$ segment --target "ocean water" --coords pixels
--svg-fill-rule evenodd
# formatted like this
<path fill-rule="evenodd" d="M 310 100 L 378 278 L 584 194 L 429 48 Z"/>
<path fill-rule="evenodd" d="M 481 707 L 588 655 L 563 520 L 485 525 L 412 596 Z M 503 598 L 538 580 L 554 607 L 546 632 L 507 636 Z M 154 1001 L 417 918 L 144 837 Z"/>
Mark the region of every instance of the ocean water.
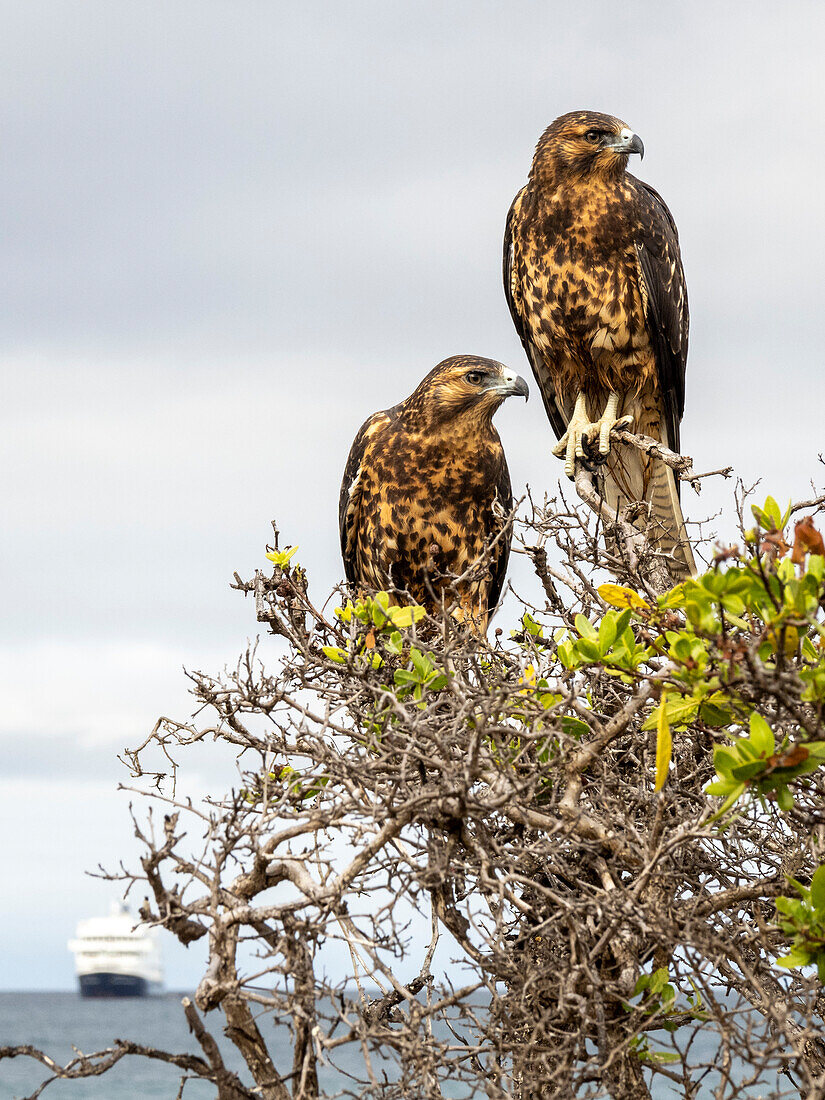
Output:
<path fill-rule="evenodd" d="M 168 993 L 162 996 L 130 999 L 82 999 L 77 992 L 19 993 L 0 992 L 0 1046 L 31 1044 L 63 1065 L 73 1056 L 73 1046 L 86 1053 L 104 1050 L 119 1037 L 174 1053 L 203 1054 L 197 1042 L 189 1032 L 181 1004 L 183 993 Z M 177 1096 L 182 1071 L 173 1066 L 139 1056 L 128 1055 L 100 1077 L 54 1081 L 43 1091 L 44 1100 L 141 1100 L 145 1097 L 172 1100 Z M 52 1074 L 44 1065 L 28 1057 L 0 1060 L 0 1100 L 23 1100 Z M 241 1081 L 250 1087 L 254 1084 L 237 1050 L 221 1033 L 224 1017 L 219 1010 L 201 1018 L 220 1046 L 225 1065 L 239 1074 Z M 292 1055 L 288 1028 L 275 1026 L 265 1017 L 259 1024 L 277 1069 L 286 1074 L 291 1071 Z M 333 1068 L 318 1066 L 322 1095 L 335 1096 L 353 1083 Z M 354 1044 L 336 1052 L 338 1067 L 362 1079 L 364 1068 L 360 1049 Z M 214 1100 L 217 1090 L 211 1083 L 190 1078 L 184 1087 L 183 1100 Z M 373 1064 L 380 1075 L 385 1068 L 391 1079 L 394 1067 L 372 1054 Z M 444 1094 L 466 1098 L 466 1088 L 449 1089 Z"/>
<path fill-rule="evenodd" d="M 118 1037 L 178 1053 L 203 1053 L 189 1030 L 180 1004 L 183 993 L 140 999 L 84 1000 L 77 993 L 0 993 L 0 1046 L 31 1044 L 63 1064 L 72 1056 L 72 1045 L 88 1053 L 109 1047 Z M 137 1056 L 127 1056 L 103 1076 L 78 1080 L 56 1080 L 44 1091 L 45 1100 L 140 1100 L 153 1097 L 173 1100 L 177 1096 L 181 1072 L 172 1066 Z M 20 1100 L 29 1096 L 50 1075 L 47 1068 L 27 1057 L 0 1061 L 0 1100 Z M 263 1020 L 261 1026 L 277 1068 L 288 1073 L 292 1063 L 288 1031 Z M 234 1047 L 222 1036 L 220 1025 L 224 1017 L 218 1012 L 204 1021 L 219 1042 L 226 1066 L 238 1072 L 242 1081 L 251 1087 L 252 1081 Z M 333 1096 L 353 1083 L 336 1072 L 322 1067 L 319 1072 L 322 1095 Z M 183 1100 L 213 1100 L 217 1091 L 210 1083 L 190 1079 L 184 1087 Z M 338 1052 L 340 1066 L 360 1078 L 364 1073 L 359 1049 L 355 1044 Z M 715 1060 L 715 1042 L 710 1035 L 699 1035 L 693 1045 L 691 1061 Z M 670 1086 L 660 1079 L 653 1093 L 655 1100 L 667 1100 L 685 1095 L 681 1086 Z M 745 1089 L 737 1095 L 752 1098 L 771 1096 L 779 1083 L 776 1078 L 766 1088 L 766 1082 Z M 696 1100 L 710 1100 L 719 1079 L 714 1073 L 703 1081 Z M 466 1086 L 450 1081 L 444 1086 L 444 1096 L 467 1097 Z M 375 1069 L 386 1068 L 393 1077 L 391 1066 L 376 1062 Z M 785 1082 L 782 1095 L 794 1095 Z"/>
<path fill-rule="evenodd" d="M 168 994 L 158 997 L 130 999 L 82 999 L 77 993 L 59 992 L 51 993 L 0 993 L 0 1046 L 29 1043 L 63 1064 L 72 1056 L 72 1045 L 88 1053 L 106 1048 L 120 1037 L 178 1053 L 202 1054 L 187 1025 L 180 1002 L 183 994 Z M 175 1098 L 181 1074 L 175 1067 L 129 1055 L 104 1075 L 94 1078 L 52 1082 L 42 1095 L 50 1100 L 137 1100 L 144 1097 Z M 0 1060 L 0 1100 L 27 1097 L 51 1074 L 44 1066 L 28 1057 Z M 184 1100 L 205 1100 L 216 1097 L 216 1089 L 208 1083 L 194 1080 L 185 1084 Z M 220 1044 L 227 1065 L 239 1072 L 241 1063 L 225 1041 Z"/>

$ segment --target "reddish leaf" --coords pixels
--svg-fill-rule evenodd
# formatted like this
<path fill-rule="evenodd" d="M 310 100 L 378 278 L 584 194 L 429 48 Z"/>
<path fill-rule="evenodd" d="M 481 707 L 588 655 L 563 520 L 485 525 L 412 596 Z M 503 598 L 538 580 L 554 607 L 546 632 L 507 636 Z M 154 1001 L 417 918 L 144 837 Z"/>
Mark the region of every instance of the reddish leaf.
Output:
<path fill-rule="evenodd" d="M 782 558 L 790 549 L 783 536 L 783 532 L 774 530 L 767 534 L 763 540 L 760 548 L 762 553 L 771 561 L 777 557 Z"/>
<path fill-rule="evenodd" d="M 797 744 L 783 754 L 771 756 L 767 762 L 769 770 L 779 767 L 787 768 L 796 766 L 804 762 L 809 757 L 809 750 L 805 745 Z"/>
<path fill-rule="evenodd" d="M 813 523 L 812 518 L 808 516 L 795 523 L 793 552 L 791 560 L 796 564 L 804 564 L 806 554 L 811 553 L 825 556 L 825 544 L 822 536 Z"/>

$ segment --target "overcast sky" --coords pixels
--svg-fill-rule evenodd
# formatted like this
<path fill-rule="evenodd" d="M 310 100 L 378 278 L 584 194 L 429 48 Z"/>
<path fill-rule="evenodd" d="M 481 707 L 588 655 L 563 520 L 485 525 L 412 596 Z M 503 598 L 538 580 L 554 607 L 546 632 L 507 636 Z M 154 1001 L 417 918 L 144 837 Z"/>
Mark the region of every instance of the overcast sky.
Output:
<path fill-rule="evenodd" d="M 78 918 L 106 910 L 112 891 L 82 871 L 136 856 L 115 753 L 141 740 L 160 713 L 188 714 L 184 666 L 216 669 L 233 660 L 256 630 L 253 607 L 227 587 L 234 569 L 247 576 L 262 563 L 272 517 L 301 552 L 317 601 L 341 578 L 335 510 L 341 473 L 351 438 L 367 414 L 403 399 L 434 364 L 452 353 L 482 353 L 529 373 L 500 286 L 503 222 L 543 127 L 564 111 L 588 107 L 619 115 L 645 139 L 646 160 L 632 168 L 664 194 L 680 229 L 692 319 L 683 446 L 701 470 L 732 462 L 747 481 L 760 476 L 780 500 L 807 493 L 821 448 L 823 324 L 823 6 L 818 3 L 523 2 L 281 2 L 270 0 L 0 0 L 0 332 L 3 366 L 3 610 L 0 640 L 0 822 L 5 843 L 0 915 L 0 983 L 7 988 L 72 987 L 72 960 L 64 948 Z M 509 402 L 497 417 L 516 489 L 549 490 L 561 472 L 537 393 L 529 404 Z M 697 517 L 724 506 L 719 532 L 732 532 L 730 485 L 685 498 L 685 511 Z M 201 956 L 170 947 L 166 959 L 172 988 L 196 982 Z M 214 790 L 232 779 L 202 752 L 194 783 Z"/>

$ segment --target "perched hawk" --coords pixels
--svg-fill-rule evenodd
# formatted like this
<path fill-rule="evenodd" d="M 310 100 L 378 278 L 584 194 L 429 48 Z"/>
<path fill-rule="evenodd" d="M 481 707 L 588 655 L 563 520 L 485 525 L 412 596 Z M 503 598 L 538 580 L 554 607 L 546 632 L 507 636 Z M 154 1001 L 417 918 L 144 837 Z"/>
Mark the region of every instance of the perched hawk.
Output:
<path fill-rule="evenodd" d="M 541 391 L 546 411 L 559 441 L 553 453 L 565 459 L 565 472 L 572 478 L 577 457 L 604 462 L 602 496 L 614 507 L 637 501 L 646 505 L 636 524 L 649 524 L 653 543 L 676 559 L 672 571 L 679 579 L 696 571 L 686 534 L 673 469 L 625 444 L 609 442 L 611 427 L 628 425 L 678 451 L 688 342 L 688 302 L 676 227 L 668 208 L 655 190 L 626 172 L 628 154 L 645 152 L 641 139 L 618 118 L 593 112 L 573 112 L 555 120 L 539 139 L 527 184 L 517 195 L 508 214 L 504 245 L 504 283 L 511 314 Z"/>
<path fill-rule="evenodd" d="M 449 358 L 434 368 L 405 401 L 386 411 L 374 413 L 359 430 L 350 452 L 340 492 L 339 527 L 346 577 L 354 585 L 403 591 L 433 612 L 454 598 L 449 590 L 456 577 L 461 577 L 502 529 L 513 500 L 505 454 L 491 417 L 510 395 L 529 396 L 526 381 L 496 361 L 466 355 Z M 509 531 L 494 545 L 489 569 L 458 582 L 458 616 L 483 632 L 500 596 L 508 562 L 510 539 Z"/>

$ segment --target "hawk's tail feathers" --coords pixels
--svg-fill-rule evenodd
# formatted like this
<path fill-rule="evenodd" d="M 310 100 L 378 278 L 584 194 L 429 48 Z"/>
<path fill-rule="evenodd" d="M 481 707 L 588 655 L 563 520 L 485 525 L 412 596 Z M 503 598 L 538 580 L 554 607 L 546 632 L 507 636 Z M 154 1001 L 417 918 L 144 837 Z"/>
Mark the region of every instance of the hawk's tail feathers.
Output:
<path fill-rule="evenodd" d="M 691 545 L 688 539 L 680 503 L 674 471 L 662 461 L 653 459 L 647 498 L 650 504 L 651 534 L 652 541 L 665 552 L 672 554 L 676 562 L 677 582 L 697 575 L 697 569 Z"/>
<path fill-rule="evenodd" d="M 600 479 L 600 493 L 609 506 L 617 511 L 634 502 L 644 502 L 647 506 L 633 523 L 642 529 L 647 525 L 649 538 L 655 547 L 675 559 L 670 568 L 675 584 L 697 574 L 697 570 L 680 505 L 674 470 L 658 459 L 646 456 L 637 449 L 625 444 L 614 443 Z"/>

